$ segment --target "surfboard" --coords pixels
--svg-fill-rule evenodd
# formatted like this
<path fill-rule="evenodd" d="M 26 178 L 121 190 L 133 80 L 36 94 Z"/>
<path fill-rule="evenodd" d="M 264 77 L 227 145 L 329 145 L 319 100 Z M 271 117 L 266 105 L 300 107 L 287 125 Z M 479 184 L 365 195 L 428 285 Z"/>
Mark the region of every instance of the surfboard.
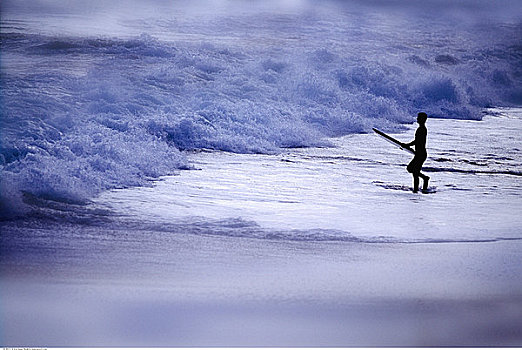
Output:
<path fill-rule="evenodd" d="M 382 137 L 387 141 L 403 150 L 407 151 L 413 154 L 415 154 L 415 151 L 410 147 L 403 147 L 402 143 L 396 139 L 375 128 L 372 128 L 375 133 Z"/>

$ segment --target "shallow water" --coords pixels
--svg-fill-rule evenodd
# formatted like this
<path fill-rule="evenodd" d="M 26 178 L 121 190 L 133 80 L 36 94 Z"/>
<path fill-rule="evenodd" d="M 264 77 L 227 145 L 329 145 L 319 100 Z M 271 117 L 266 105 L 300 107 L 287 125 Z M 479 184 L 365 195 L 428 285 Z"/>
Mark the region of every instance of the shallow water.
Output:
<path fill-rule="evenodd" d="M 453 120 L 430 119 L 428 123 L 429 137 L 428 143 L 429 157 L 425 164 L 425 173 L 431 176 L 429 194 L 416 194 L 411 192 L 412 180 L 404 168 L 411 158 L 409 154 L 393 147 L 374 134 L 351 135 L 333 140 L 335 148 L 317 148 L 291 149 L 279 155 L 240 155 L 223 152 L 198 152 L 188 157 L 198 170 L 183 171 L 179 176 L 165 177 L 154 186 L 110 191 L 100 196 L 94 206 L 108 207 L 120 215 L 157 223 L 198 222 L 207 219 L 222 221 L 222 226 L 232 228 L 216 234 L 297 240 L 336 240 L 380 242 L 420 242 L 522 239 L 522 219 L 519 214 L 522 208 L 522 185 L 520 181 L 522 164 L 521 141 L 519 135 L 522 125 L 521 110 L 510 109 L 487 117 L 481 122 Z M 406 142 L 413 138 L 413 125 L 408 132 L 394 136 Z"/>

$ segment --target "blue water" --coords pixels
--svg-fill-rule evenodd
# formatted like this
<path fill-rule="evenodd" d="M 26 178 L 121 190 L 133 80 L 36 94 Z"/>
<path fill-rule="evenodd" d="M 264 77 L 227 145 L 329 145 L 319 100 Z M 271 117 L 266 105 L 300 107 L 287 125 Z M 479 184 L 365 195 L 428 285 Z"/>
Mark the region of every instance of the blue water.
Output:
<path fill-rule="evenodd" d="M 133 1 L 66 5 L 56 2 L 3 1 L 1 24 L 1 210 L 3 218 L 27 213 L 35 198 L 82 204 L 107 189 L 146 185 L 153 179 L 192 167 L 186 156 L 186 150 L 210 149 L 244 153 L 276 153 L 287 147 L 329 146 L 329 137 L 368 132 L 374 127 L 390 131 L 401 130 L 403 124 L 412 122 L 419 109 L 436 118 L 481 119 L 484 106 L 512 106 L 522 103 L 522 60 L 520 2 L 512 1 L 417 2 L 276 2 L 253 4 L 239 1 L 180 3 Z"/>

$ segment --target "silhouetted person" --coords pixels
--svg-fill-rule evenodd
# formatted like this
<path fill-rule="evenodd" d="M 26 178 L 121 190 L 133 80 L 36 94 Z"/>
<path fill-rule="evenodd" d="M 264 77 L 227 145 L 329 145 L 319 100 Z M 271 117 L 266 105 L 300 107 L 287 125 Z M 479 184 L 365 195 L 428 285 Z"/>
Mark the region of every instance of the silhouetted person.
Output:
<path fill-rule="evenodd" d="M 413 192 L 418 192 L 419 186 L 419 177 L 423 178 L 423 192 L 427 191 L 428 187 L 429 177 L 421 173 L 422 166 L 425 161 L 427 157 L 426 145 L 427 133 L 427 129 L 425 125 L 427 118 L 427 114 L 423 112 L 419 112 L 417 117 L 417 121 L 419 125 L 415 133 L 415 138 L 412 142 L 405 144 L 401 144 L 404 146 L 415 146 L 415 155 L 412 161 L 408 164 L 407 169 L 408 172 L 412 173 L 413 177 Z"/>

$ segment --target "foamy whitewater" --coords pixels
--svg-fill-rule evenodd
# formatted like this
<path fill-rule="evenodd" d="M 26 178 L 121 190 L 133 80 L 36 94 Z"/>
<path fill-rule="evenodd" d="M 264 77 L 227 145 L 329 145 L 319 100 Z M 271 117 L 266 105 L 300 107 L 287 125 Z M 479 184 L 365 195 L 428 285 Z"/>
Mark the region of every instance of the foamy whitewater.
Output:
<path fill-rule="evenodd" d="M 363 3 L 322 2 L 317 4 L 302 2 L 252 4 L 240 2 L 179 3 L 159 2 L 152 7 L 145 2 L 70 4 L 48 1 L 33 5 L 28 1 L 2 3 L 2 212 L 8 215 L 26 212 L 22 194 L 69 202 L 84 202 L 105 189 L 144 185 L 148 179 L 173 173 L 190 165 L 181 150 L 212 149 L 244 153 L 279 152 L 281 148 L 328 145 L 328 137 L 370 131 L 372 127 L 398 131 L 419 109 L 439 118 L 480 119 L 482 107 L 517 104 L 522 101 L 520 89 L 520 25 L 517 2 L 504 2 L 500 5 L 473 1 L 444 9 L 434 1 L 419 9 L 413 2 L 403 6 L 382 4 L 369 7 Z M 436 19 L 430 11 L 440 12 Z"/>
<path fill-rule="evenodd" d="M 522 310 L 522 272 L 519 265 L 522 240 L 522 109 L 522 9 L 520 1 L 263 1 L 100 1 L 76 2 L 15 0 L 1 2 L 1 104 L 0 185 L 3 346 L 46 346 L 215 346 L 522 345 L 522 330 L 516 321 Z M 405 168 L 411 157 L 371 132 L 374 126 L 407 143 L 413 139 L 419 110 L 428 113 L 428 158 L 423 169 L 431 178 L 429 195 L 411 193 L 412 180 Z"/>

